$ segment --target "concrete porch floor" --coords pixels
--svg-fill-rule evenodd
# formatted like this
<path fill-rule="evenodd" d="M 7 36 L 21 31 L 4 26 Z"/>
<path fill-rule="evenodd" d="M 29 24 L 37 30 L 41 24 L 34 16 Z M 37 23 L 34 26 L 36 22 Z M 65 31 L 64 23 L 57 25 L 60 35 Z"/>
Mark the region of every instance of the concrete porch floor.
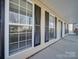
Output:
<path fill-rule="evenodd" d="M 78 55 L 77 57 L 78 53 L 77 55 L 78 49 L 77 45 L 78 47 L 77 43 L 78 45 L 78 36 L 77 36 L 74 34 L 69 34 L 63 38 L 54 44 L 53 44 L 40 52 L 36 54 L 29 58 L 30 59 L 78 59 Z"/>

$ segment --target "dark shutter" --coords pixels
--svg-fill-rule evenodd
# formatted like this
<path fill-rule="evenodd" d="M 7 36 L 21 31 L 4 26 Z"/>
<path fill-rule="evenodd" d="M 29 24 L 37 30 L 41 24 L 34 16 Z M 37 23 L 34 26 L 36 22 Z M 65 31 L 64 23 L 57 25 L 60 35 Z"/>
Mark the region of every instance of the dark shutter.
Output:
<path fill-rule="evenodd" d="M 65 35 L 67 32 L 67 26 L 65 22 Z"/>
<path fill-rule="evenodd" d="M 4 59 L 4 22 L 5 16 L 4 18 L 5 12 L 5 1 L 4 0 L 0 0 L 0 59 Z"/>
<path fill-rule="evenodd" d="M 65 30 L 64 34 L 66 34 L 66 23 L 64 23 L 64 32 Z"/>
<path fill-rule="evenodd" d="M 49 40 L 49 14 L 46 10 L 45 12 L 45 42 L 48 42 Z"/>
<path fill-rule="evenodd" d="M 40 45 L 41 39 L 41 35 L 40 31 L 41 27 L 40 28 L 41 24 L 40 26 L 41 18 L 41 8 L 39 6 L 35 5 L 35 25 L 34 38 L 34 46 L 36 46 Z"/>
<path fill-rule="evenodd" d="M 67 33 L 69 33 L 68 23 L 67 26 Z"/>
<path fill-rule="evenodd" d="M 57 38 L 57 17 L 55 17 L 55 38 Z"/>
<path fill-rule="evenodd" d="M 62 34 L 63 30 L 62 31 L 63 27 L 63 24 L 61 20 L 61 36 L 62 38 Z"/>

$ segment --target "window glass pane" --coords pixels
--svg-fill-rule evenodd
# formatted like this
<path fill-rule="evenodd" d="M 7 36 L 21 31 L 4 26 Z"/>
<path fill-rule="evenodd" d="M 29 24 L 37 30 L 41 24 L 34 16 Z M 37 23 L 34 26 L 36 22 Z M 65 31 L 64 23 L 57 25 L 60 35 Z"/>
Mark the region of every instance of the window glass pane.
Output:
<path fill-rule="evenodd" d="M 35 30 L 34 35 L 34 40 L 35 42 L 34 43 L 36 46 L 40 44 L 41 42 L 41 35 L 40 31 L 36 32 Z"/>
<path fill-rule="evenodd" d="M 35 25 L 34 30 L 34 46 L 37 46 L 41 44 L 41 34 L 40 30 L 41 26 L 40 28 L 41 20 L 41 8 L 37 5 L 35 5 L 35 18 L 34 22 L 35 20 L 34 25 L 35 23 L 34 27 Z"/>
<path fill-rule="evenodd" d="M 28 27 L 26 26 L 19 26 L 19 31 L 18 29 L 19 33 L 26 33 Z"/>
<path fill-rule="evenodd" d="M 32 11 L 27 10 L 27 16 L 32 17 Z"/>
<path fill-rule="evenodd" d="M 13 3 L 19 4 L 19 0 L 10 0 L 11 2 L 15 2 Z"/>
<path fill-rule="evenodd" d="M 28 16 L 27 19 L 27 24 L 32 25 L 32 18 Z"/>
<path fill-rule="evenodd" d="M 27 3 L 27 9 L 32 10 L 32 4 L 28 2 Z"/>
<path fill-rule="evenodd" d="M 18 33 L 18 26 L 14 25 L 10 25 L 9 28 L 9 32 L 12 33 Z"/>
<path fill-rule="evenodd" d="M 55 38 L 55 17 L 54 17 L 50 15 L 49 16 L 49 34 L 50 38 L 49 36 L 50 39 Z"/>
<path fill-rule="evenodd" d="M 27 33 L 27 40 L 31 40 L 32 38 L 32 33 Z"/>
<path fill-rule="evenodd" d="M 28 40 L 27 43 L 27 47 L 31 47 L 32 45 L 32 40 Z"/>
<path fill-rule="evenodd" d="M 32 24 L 32 4 L 28 2 L 27 3 L 27 22 L 28 24 Z"/>
<path fill-rule="evenodd" d="M 20 0 L 20 6 L 24 7 L 25 9 L 26 7 L 26 0 Z"/>
<path fill-rule="evenodd" d="M 26 24 L 26 9 L 25 9 L 21 7 L 20 8 L 20 23 L 25 24 Z"/>
<path fill-rule="evenodd" d="M 22 15 L 20 15 L 20 23 L 22 24 L 26 24 L 26 16 Z"/>
<path fill-rule="evenodd" d="M 32 32 L 32 26 L 29 26 L 29 32 Z"/>
<path fill-rule="evenodd" d="M 54 33 L 54 29 L 51 29 L 50 34 L 49 32 L 50 39 L 55 37 Z"/>
<path fill-rule="evenodd" d="M 18 9 L 19 7 L 18 6 L 11 3 L 10 4 L 10 11 L 16 13 L 18 13 Z"/>
<path fill-rule="evenodd" d="M 45 27 L 50 27 L 49 26 L 49 14 L 46 10 L 45 12 Z M 50 28 L 48 28 L 48 29 L 49 29 Z M 49 40 L 49 39 L 48 38 L 48 40 Z"/>
<path fill-rule="evenodd" d="M 18 42 L 18 34 L 9 34 L 9 41 L 10 43 L 17 42 Z"/>
<path fill-rule="evenodd" d="M 48 42 L 49 40 L 49 31 L 47 29 L 45 32 L 45 42 Z"/>
<path fill-rule="evenodd" d="M 20 34 L 20 41 L 28 39 L 26 37 L 26 33 L 22 34 Z"/>
<path fill-rule="evenodd" d="M 18 19 L 17 21 L 18 17 L 18 14 L 14 13 L 15 12 L 10 12 L 9 15 L 10 15 L 9 18 L 10 16 L 9 20 L 10 18 L 9 22 L 12 23 L 18 23 Z"/>
<path fill-rule="evenodd" d="M 32 12 L 28 10 L 27 11 L 27 22 L 28 24 L 32 24 Z"/>
<path fill-rule="evenodd" d="M 64 29 L 65 27 L 64 31 L 66 35 L 66 23 L 64 23 Z"/>
<path fill-rule="evenodd" d="M 18 43 L 13 43 L 15 44 L 10 44 L 9 49 L 11 51 L 16 51 L 18 48 Z"/>
<path fill-rule="evenodd" d="M 21 42 L 19 43 L 21 48 L 22 46 L 23 48 L 26 47 L 26 41 Z"/>
<path fill-rule="evenodd" d="M 17 23 L 18 21 L 18 6 L 14 5 L 10 3 L 10 10 L 9 17 L 9 21 L 12 23 Z"/>
<path fill-rule="evenodd" d="M 50 16 L 49 19 L 49 28 L 55 28 L 55 20 L 53 16 Z"/>
<path fill-rule="evenodd" d="M 37 26 L 35 26 L 35 31 L 39 32 L 40 30 L 40 26 L 35 25 Z"/>
<path fill-rule="evenodd" d="M 20 8 L 20 14 L 22 15 L 26 15 L 26 9 L 21 7 Z"/>
<path fill-rule="evenodd" d="M 30 32 L 31 34 L 32 30 L 32 26 L 29 26 L 29 29 L 28 27 L 27 32 Z"/>

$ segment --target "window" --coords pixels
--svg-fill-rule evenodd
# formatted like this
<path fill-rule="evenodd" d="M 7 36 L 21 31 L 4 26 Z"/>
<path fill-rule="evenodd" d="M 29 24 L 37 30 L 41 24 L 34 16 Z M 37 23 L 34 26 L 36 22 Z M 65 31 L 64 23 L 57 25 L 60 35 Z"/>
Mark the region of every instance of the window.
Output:
<path fill-rule="evenodd" d="M 18 23 L 19 22 L 18 18 L 19 14 L 19 9 L 18 11 L 19 7 L 20 6 L 10 3 L 10 9 L 9 7 L 10 10 L 9 15 L 10 15 L 9 19 L 10 17 L 9 22 L 12 23 Z"/>
<path fill-rule="evenodd" d="M 48 42 L 49 40 L 49 14 L 46 10 L 45 12 L 45 42 Z"/>
<path fill-rule="evenodd" d="M 55 38 L 55 17 L 54 17 L 51 15 L 49 15 L 49 39 Z"/>
<path fill-rule="evenodd" d="M 65 25 L 66 29 L 66 33 L 68 33 L 68 24 Z"/>
<path fill-rule="evenodd" d="M 57 24 L 57 18 L 51 15 L 46 11 L 45 12 L 45 42 L 47 42 L 52 39 L 55 38 L 56 38 L 56 32 L 57 28 L 56 30 Z"/>
<path fill-rule="evenodd" d="M 69 33 L 69 27 L 67 23 L 67 33 Z"/>
<path fill-rule="evenodd" d="M 17 51 L 27 48 L 32 47 L 32 21 L 33 23 L 32 16 L 32 4 L 30 3 L 26 0 L 10 0 L 9 5 L 9 53 L 12 54 L 16 52 Z"/>
<path fill-rule="evenodd" d="M 41 26 L 40 21 L 41 23 L 41 8 L 39 6 L 35 5 L 35 24 L 34 37 L 34 46 L 36 46 L 40 45 L 41 41 L 41 34 L 40 30 Z"/>
<path fill-rule="evenodd" d="M 66 35 L 67 31 L 67 27 L 66 23 L 64 23 L 65 33 Z"/>
<path fill-rule="evenodd" d="M 57 38 L 57 17 L 55 17 L 55 38 Z"/>

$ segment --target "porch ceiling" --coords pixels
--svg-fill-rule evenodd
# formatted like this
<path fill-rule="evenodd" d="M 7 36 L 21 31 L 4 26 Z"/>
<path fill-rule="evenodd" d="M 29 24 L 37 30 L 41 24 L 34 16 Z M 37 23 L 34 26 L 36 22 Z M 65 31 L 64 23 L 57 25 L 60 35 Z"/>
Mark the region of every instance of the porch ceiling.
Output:
<path fill-rule="evenodd" d="M 70 23 L 78 23 L 78 0 L 39 0 L 41 1 L 52 9 L 54 9 L 56 13 L 62 16 L 63 16 L 64 19 Z"/>

